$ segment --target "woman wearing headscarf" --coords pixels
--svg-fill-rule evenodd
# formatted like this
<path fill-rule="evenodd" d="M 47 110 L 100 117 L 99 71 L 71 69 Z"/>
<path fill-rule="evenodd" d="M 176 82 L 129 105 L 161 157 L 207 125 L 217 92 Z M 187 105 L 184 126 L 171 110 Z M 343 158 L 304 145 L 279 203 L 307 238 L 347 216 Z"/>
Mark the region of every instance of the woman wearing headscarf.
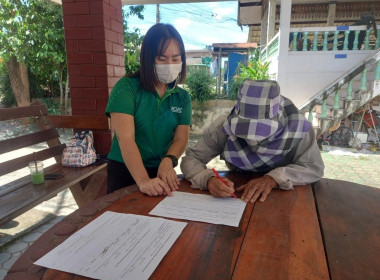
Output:
<path fill-rule="evenodd" d="M 278 83 L 270 80 L 260 81 L 255 81 L 247 79 L 243 83 L 239 91 L 236 104 L 229 115 L 220 117 L 210 126 L 204 130 L 203 136 L 194 147 L 187 149 L 186 154 L 181 163 L 181 169 L 186 179 L 190 181 L 194 189 L 209 190 L 214 197 L 230 197 L 234 191 L 234 183 L 225 177 L 226 185 L 219 181 L 211 170 L 206 168 L 206 164 L 215 157 L 219 155 L 230 170 L 251 172 L 266 174 L 258 178 L 254 178 L 235 190 L 244 192 L 241 197 L 244 201 L 253 203 L 258 199 L 263 202 L 274 187 L 290 191 L 296 185 L 306 185 L 317 181 L 323 176 L 324 166 L 311 124 L 305 118 L 290 100 L 280 95 L 280 89 Z"/>

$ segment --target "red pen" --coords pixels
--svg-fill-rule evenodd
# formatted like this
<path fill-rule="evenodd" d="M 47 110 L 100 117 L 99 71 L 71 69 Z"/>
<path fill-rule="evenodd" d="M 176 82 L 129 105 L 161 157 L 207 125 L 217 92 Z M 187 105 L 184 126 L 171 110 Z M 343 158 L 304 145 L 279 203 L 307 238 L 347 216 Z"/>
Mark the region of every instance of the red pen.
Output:
<path fill-rule="evenodd" d="M 221 177 L 217 171 L 213 168 L 212 170 L 218 179 L 227 186 L 228 186 L 227 182 Z M 236 195 L 234 194 L 236 193 L 232 193 L 232 196 L 236 199 L 237 199 Z"/>

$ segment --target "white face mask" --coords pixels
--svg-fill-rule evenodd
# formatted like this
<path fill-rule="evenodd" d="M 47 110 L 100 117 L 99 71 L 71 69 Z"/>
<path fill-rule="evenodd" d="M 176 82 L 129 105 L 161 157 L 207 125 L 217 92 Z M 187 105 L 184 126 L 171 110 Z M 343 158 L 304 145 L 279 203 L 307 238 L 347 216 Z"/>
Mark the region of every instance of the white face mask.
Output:
<path fill-rule="evenodd" d="M 159 81 L 165 84 L 168 84 L 174 81 L 178 76 L 182 69 L 182 62 L 178 64 L 156 64 L 155 67 L 157 75 Z"/>

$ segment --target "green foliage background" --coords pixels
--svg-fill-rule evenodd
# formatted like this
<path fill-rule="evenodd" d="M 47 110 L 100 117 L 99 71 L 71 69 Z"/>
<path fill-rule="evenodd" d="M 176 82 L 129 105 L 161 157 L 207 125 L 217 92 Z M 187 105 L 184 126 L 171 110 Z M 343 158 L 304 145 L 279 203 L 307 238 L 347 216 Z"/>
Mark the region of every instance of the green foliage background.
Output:
<path fill-rule="evenodd" d="M 259 49 L 255 49 L 251 55 L 247 66 L 243 64 L 239 63 L 238 68 L 237 66 L 236 74 L 232 83 L 230 87 L 230 93 L 229 97 L 233 100 L 236 100 L 238 91 L 239 91 L 240 87 L 245 79 L 260 80 L 266 80 L 272 77 L 268 74 L 270 62 L 262 62 L 259 57 L 260 52 Z"/>
<path fill-rule="evenodd" d="M 9 79 L 6 65 L 11 57 L 16 57 L 18 61 L 27 64 L 30 86 L 30 98 L 44 98 L 46 103 L 52 107 L 57 106 L 50 98 L 59 96 L 59 78 L 62 77 L 63 87 L 66 80 L 66 68 L 67 64 L 63 23 L 63 14 L 61 5 L 57 5 L 45 0 L 0 0 L 0 102 L 6 106 L 11 106 L 16 104 L 15 99 Z M 127 22 L 130 15 L 135 15 L 142 19 L 144 18 L 142 13 L 144 9 L 143 5 L 137 6 L 130 6 L 124 10 L 123 17 L 125 41 L 128 63 L 126 63 L 126 70 L 130 71 L 134 71 L 138 69 L 139 46 L 143 38 L 140 34 L 138 29 L 133 30 L 129 30 Z"/>
<path fill-rule="evenodd" d="M 4 0 L 0 0 L 0 88 L 0 97 L 3 104 L 7 106 L 15 105 L 15 100 L 8 76 L 8 71 L 6 65 L 11 57 L 16 57 L 18 62 L 25 63 L 28 69 L 30 96 L 32 98 L 54 97 L 59 95 L 59 78 L 62 73 L 66 74 L 65 70 L 66 66 L 66 57 L 64 35 L 62 9 L 60 5 L 55 5 L 47 1 L 41 0 L 28 1 L 24 0 L 14 1 Z"/>
<path fill-rule="evenodd" d="M 207 68 L 203 69 L 204 68 L 188 67 L 186 79 L 185 83 L 185 87 L 189 92 L 192 100 L 195 104 L 195 110 L 201 110 L 202 117 L 205 109 L 205 102 L 211 98 L 213 89 L 213 81 L 211 76 Z"/>
<path fill-rule="evenodd" d="M 128 19 L 130 15 L 135 15 L 143 21 L 144 17 L 142 13 L 144 9 L 143 4 L 138 6 L 133 6 L 129 7 L 129 12 L 124 14 L 124 45 L 126 50 L 125 57 L 125 66 L 126 76 L 135 73 L 139 68 L 140 64 L 139 60 L 140 56 L 140 47 L 142 43 L 144 36 L 142 36 L 139 29 L 135 27 L 132 31 L 128 26 Z"/>

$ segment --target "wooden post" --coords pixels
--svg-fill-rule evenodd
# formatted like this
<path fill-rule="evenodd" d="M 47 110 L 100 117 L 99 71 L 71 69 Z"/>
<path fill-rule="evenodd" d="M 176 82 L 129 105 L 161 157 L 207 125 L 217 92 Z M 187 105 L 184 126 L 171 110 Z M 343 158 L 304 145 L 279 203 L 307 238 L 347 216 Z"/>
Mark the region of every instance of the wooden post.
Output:
<path fill-rule="evenodd" d="M 221 47 L 219 47 L 218 58 L 217 64 L 218 70 L 217 87 L 217 95 L 220 95 L 220 91 L 221 79 Z"/>
<path fill-rule="evenodd" d="M 334 26 L 335 19 L 336 15 L 336 1 L 335 3 L 334 1 L 329 3 L 328 14 L 327 22 L 327 26 Z"/>
<path fill-rule="evenodd" d="M 267 38 L 267 42 L 268 42 L 274 37 L 275 33 L 275 25 L 276 7 L 276 1 L 274 0 L 269 0 L 268 3 L 268 17 Z"/>

